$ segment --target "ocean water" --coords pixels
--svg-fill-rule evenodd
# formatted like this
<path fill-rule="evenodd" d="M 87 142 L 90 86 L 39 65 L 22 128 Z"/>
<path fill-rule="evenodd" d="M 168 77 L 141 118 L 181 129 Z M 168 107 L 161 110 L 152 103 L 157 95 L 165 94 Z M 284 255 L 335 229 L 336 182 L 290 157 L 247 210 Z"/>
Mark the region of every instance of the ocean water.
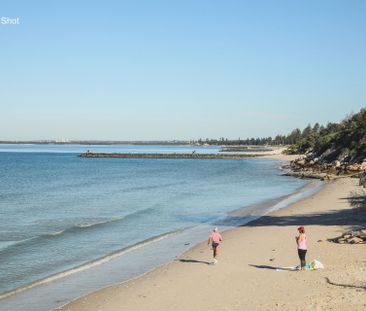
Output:
<path fill-rule="evenodd" d="M 73 271 L 75 277 L 78 270 L 94 269 L 92 263 L 109 256 L 119 257 L 136 256 L 126 265 L 131 273 L 130 277 L 146 271 L 147 263 L 142 260 L 151 244 L 155 243 L 154 263 L 149 262 L 149 269 L 163 262 L 166 254 L 177 255 L 183 248 L 172 251 L 172 236 L 181 244 L 188 239 L 187 234 L 194 234 L 196 243 L 206 237 L 207 229 L 218 224 L 228 226 L 237 224 L 229 216 L 232 211 L 241 210 L 267 200 L 290 195 L 305 185 L 307 181 L 281 176 L 278 161 L 257 158 L 204 160 L 193 159 L 107 159 L 79 158 L 78 154 L 87 150 L 113 152 L 187 152 L 216 153 L 220 149 L 215 147 L 167 146 L 136 146 L 130 145 L 114 146 L 42 145 L 0 145 L 0 295 L 28 285 L 50 277 L 67 275 L 67 271 Z M 35 301 L 38 308 L 43 301 Z M 10 297 L 16 302 L 16 294 Z M 242 218 L 234 220 L 244 222 Z M 109 283 L 107 278 L 104 285 Z"/>

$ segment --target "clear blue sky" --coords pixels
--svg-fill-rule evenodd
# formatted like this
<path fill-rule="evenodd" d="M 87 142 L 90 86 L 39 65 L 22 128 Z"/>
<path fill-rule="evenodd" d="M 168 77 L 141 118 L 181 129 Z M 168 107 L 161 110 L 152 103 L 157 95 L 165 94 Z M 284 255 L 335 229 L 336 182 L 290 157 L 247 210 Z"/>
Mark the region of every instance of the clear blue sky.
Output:
<path fill-rule="evenodd" d="M 19 17 L 20 25 L 0 25 L 0 106 L 0 139 L 109 139 L 132 140 L 212 138 L 226 137 L 231 138 L 285 134 L 297 127 L 303 128 L 309 123 L 339 122 L 347 114 L 366 106 L 366 0 L 264 1 L 203 1 L 197 0 L 155 1 L 70 1 L 0 0 L 0 17 Z"/>

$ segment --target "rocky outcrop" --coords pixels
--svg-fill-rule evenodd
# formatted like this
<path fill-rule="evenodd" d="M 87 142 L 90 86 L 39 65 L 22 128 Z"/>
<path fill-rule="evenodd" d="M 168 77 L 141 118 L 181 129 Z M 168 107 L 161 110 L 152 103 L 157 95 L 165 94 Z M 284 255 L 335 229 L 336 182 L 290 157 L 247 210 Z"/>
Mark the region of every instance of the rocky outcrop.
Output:
<path fill-rule="evenodd" d="M 363 230 L 351 231 L 347 232 L 343 234 L 339 237 L 333 238 L 334 239 L 329 239 L 329 241 L 342 244 L 366 244 L 366 229 L 361 229 Z"/>
<path fill-rule="evenodd" d="M 308 178 L 330 179 L 335 176 L 349 176 L 358 177 L 362 180 L 362 184 L 366 184 L 366 161 L 359 163 L 350 163 L 346 161 L 335 160 L 331 163 L 326 162 L 320 158 L 314 156 L 313 154 L 309 153 L 309 154 L 301 156 L 293 161 L 292 161 L 290 165 L 291 169 L 291 173 L 289 175 Z M 347 160 L 347 157 L 343 158 Z"/>

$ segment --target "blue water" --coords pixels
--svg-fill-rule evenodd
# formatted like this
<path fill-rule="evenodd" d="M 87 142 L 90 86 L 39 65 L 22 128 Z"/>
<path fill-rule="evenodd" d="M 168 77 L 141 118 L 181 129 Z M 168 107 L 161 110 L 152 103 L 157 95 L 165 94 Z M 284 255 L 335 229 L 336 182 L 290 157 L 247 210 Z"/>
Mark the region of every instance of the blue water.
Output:
<path fill-rule="evenodd" d="M 264 201 L 293 193 L 307 183 L 303 180 L 282 176 L 278 168 L 280 162 L 264 159 L 219 159 L 215 160 L 169 159 L 133 159 L 81 158 L 76 155 L 86 150 L 120 152 L 192 152 L 215 153 L 220 149 L 215 147 L 167 146 L 132 146 L 22 145 L 0 145 L 0 292 L 6 292 L 63 271 L 68 270 L 161 234 L 206 225 L 215 225 L 225 219 L 229 212 Z"/>

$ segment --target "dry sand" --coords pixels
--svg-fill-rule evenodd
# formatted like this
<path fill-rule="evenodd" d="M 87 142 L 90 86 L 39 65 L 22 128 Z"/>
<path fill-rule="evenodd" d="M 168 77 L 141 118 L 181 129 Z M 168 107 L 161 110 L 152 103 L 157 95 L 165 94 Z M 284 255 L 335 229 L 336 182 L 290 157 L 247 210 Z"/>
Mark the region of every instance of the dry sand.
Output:
<path fill-rule="evenodd" d="M 356 191 L 361 191 L 357 179 L 343 178 L 329 183 L 317 193 L 290 206 L 267 215 L 251 224 L 228 231 L 223 234 L 224 241 L 220 247 L 219 262 L 215 265 L 207 264 L 212 261 L 210 249 L 205 242 L 196 246 L 175 261 L 152 271 L 137 279 L 100 290 L 66 305 L 63 310 L 91 311 L 96 310 L 110 311 L 121 310 L 185 310 L 366 310 L 366 244 L 352 245 L 331 243 L 326 239 L 339 236 L 342 232 L 361 224 L 365 225 L 365 213 L 351 207 L 348 198 Z M 317 259 L 325 265 L 325 270 L 299 272 L 295 271 L 276 271 L 277 267 L 293 266 L 299 264 L 295 241 L 296 229 L 300 224 L 305 226 L 308 239 L 308 249 L 307 260 Z"/>
<path fill-rule="evenodd" d="M 271 150 L 269 151 L 265 151 L 245 152 L 238 152 L 241 154 L 245 154 L 253 156 L 257 156 L 262 158 L 273 159 L 284 161 L 291 161 L 297 158 L 299 156 L 297 155 L 289 155 L 283 154 L 283 151 L 287 149 L 287 147 L 283 147 L 271 146 Z"/>

